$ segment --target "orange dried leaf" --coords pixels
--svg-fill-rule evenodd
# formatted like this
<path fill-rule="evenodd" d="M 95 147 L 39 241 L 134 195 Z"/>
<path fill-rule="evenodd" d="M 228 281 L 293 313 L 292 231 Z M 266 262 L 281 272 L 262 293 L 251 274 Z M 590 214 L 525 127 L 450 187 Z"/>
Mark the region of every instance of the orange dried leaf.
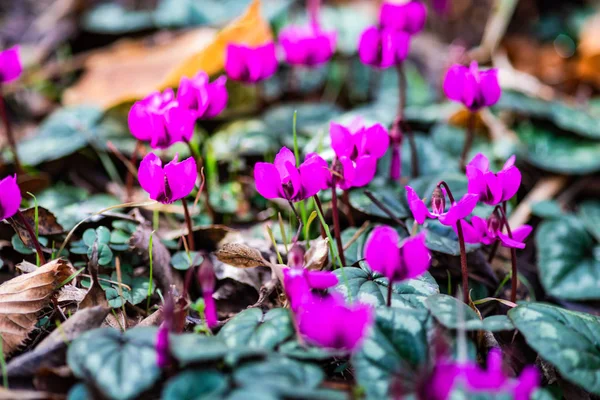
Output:
<path fill-rule="evenodd" d="M 121 40 L 106 50 L 100 51 L 89 58 L 85 65 L 86 72 L 76 84 L 65 92 L 64 103 L 68 105 L 81 104 L 94 104 L 107 109 L 122 103 L 134 101 L 145 96 L 154 91 L 177 86 L 182 76 L 194 76 L 200 69 L 213 76 L 224 68 L 225 49 L 228 43 L 244 43 L 253 45 L 260 44 L 272 39 L 272 34 L 269 23 L 260 16 L 260 0 L 255 0 L 243 15 L 218 32 L 210 28 L 195 29 L 181 35 L 170 41 L 150 46 L 143 40 Z"/>
<path fill-rule="evenodd" d="M 37 314 L 47 305 L 57 289 L 74 271 L 68 262 L 59 259 L 51 261 L 33 272 L 16 277 L 0 285 L 0 335 L 2 339 L 4 355 L 8 355 L 22 344 L 34 328 L 37 321 Z"/>

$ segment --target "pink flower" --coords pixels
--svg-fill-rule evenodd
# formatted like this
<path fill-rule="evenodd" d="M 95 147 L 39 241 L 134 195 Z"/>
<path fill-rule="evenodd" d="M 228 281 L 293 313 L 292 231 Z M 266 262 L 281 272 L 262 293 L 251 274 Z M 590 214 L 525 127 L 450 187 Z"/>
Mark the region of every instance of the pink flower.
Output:
<path fill-rule="evenodd" d="M 197 177 L 196 161 L 191 157 L 177 163 L 178 155 L 170 162 L 163 167 L 161 159 L 153 153 L 149 153 L 144 158 L 140 164 L 138 175 L 139 183 L 144 190 L 149 193 L 151 199 L 158 201 L 164 204 L 168 204 L 188 196 L 194 188 Z"/>
<path fill-rule="evenodd" d="M 11 217 L 17 213 L 22 199 L 21 193 L 17 181 L 16 173 L 14 176 L 8 176 L 1 180 L 0 181 L 0 221 Z"/>
<path fill-rule="evenodd" d="M 206 257 L 198 271 L 198 278 L 202 291 L 203 298 L 205 306 L 204 311 L 207 326 L 212 329 L 217 325 L 218 321 L 215 302 L 213 296 L 216 278 L 212 264 Z"/>
<path fill-rule="evenodd" d="M 502 221 L 494 211 L 487 221 L 477 216 L 473 216 L 470 225 L 466 220 L 461 220 L 465 242 L 470 243 L 482 243 L 486 245 L 491 245 L 498 239 L 504 247 L 522 249 L 526 247 L 524 241 L 529 235 L 533 228 L 529 225 L 523 225 L 516 229 L 512 230 L 512 239 L 502 232 Z M 456 227 L 453 228 L 456 233 Z"/>
<path fill-rule="evenodd" d="M 264 162 L 255 163 L 254 171 L 254 175 L 257 191 L 264 197 L 268 199 L 281 198 L 295 202 L 308 198 L 316 194 L 325 186 L 330 173 L 327 169 L 327 163 L 319 156 L 315 154 L 309 154 L 299 168 L 296 165 L 296 160 L 292 151 L 284 146 L 276 156 L 273 164 Z"/>
<path fill-rule="evenodd" d="M 237 44 L 228 44 L 226 51 L 225 70 L 227 74 L 231 79 L 247 83 L 253 83 L 267 79 L 276 72 L 278 65 L 275 50 L 274 42 L 270 42 L 260 46 L 253 47 Z"/>
<path fill-rule="evenodd" d="M 371 324 L 373 320 L 373 310 L 368 306 L 361 304 L 350 306 L 346 305 L 343 297 L 337 294 L 333 294 L 322 297 L 313 294 L 312 300 L 305 301 L 297 315 L 299 330 L 304 337 L 309 341 L 325 348 L 342 349 L 352 351 L 357 349 Z"/>
<path fill-rule="evenodd" d="M 338 278 L 333 273 L 326 271 L 310 271 L 303 268 L 288 268 L 284 270 L 284 286 L 287 297 L 290 302 L 290 306 L 293 311 L 297 312 L 303 304 L 312 301 L 312 289 L 320 290 L 324 290 L 334 286 L 338 283 Z"/>
<path fill-rule="evenodd" d="M 312 24 L 304 27 L 296 26 L 290 26 L 282 30 L 279 36 L 279 42 L 283 48 L 285 54 L 286 62 L 292 65 L 303 65 L 309 67 L 319 66 L 327 62 L 335 52 L 337 35 L 335 31 L 322 31 L 317 27 Z"/>
<path fill-rule="evenodd" d="M 23 69 L 20 57 L 20 46 L 16 46 L 0 52 L 0 83 L 6 83 L 14 80 L 18 78 L 21 74 Z"/>
<path fill-rule="evenodd" d="M 151 94 L 142 100 L 135 102 L 130 111 L 128 117 L 128 124 L 133 136 L 138 140 L 150 142 L 151 148 L 167 148 L 177 142 L 190 140 L 193 134 L 195 119 L 195 115 L 188 108 L 183 106 L 176 100 L 172 89 L 167 89 L 163 93 L 157 92 Z"/>
<path fill-rule="evenodd" d="M 173 330 L 174 307 L 174 303 L 172 293 L 168 292 L 162 309 L 163 313 L 163 321 L 158 330 L 155 348 L 157 355 L 157 363 L 160 368 L 167 368 L 171 363 L 170 341 L 169 334 Z"/>
<path fill-rule="evenodd" d="M 472 111 L 476 111 L 484 107 L 488 107 L 496 104 L 501 95 L 501 89 L 498 82 L 497 69 L 491 69 L 484 71 L 480 71 L 477 62 L 473 61 L 469 68 L 461 65 L 455 65 L 450 68 L 446 74 L 443 86 L 447 97 L 452 100 L 463 103 L 468 108 Z"/>
<path fill-rule="evenodd" d="M 452 226 L 456 224 L 458 220 L 463 219 L 469 215 L 477 205 L 478 196 L 473 194 L 468 193 L 459 200 L 450 206 L 449 210 L 445 213 L 445 194 L 438 188 L 435 189 L 432 196 L 432 210 L 429 211 L 423 200 L 419 198 L 415 191 L 410 186 L 406 186 L 407 196 L 407 202 L 415 220 L 419 224 L 423 224 L 426 218 L 438 219 L 443 225 Z"/>
<path fill-rule="evenodd" d="M 411 1 L 404 4 L 399 4 L 388 2 L 384 2 L 380 9 L 379 23 L 382 28 L 405 32 L 412 35 L 421 31 L 425 24 L 427 12 L 426 7 L 419 1 Z"/>
<path fill-rule="evenodd" d="M 489 169 L 489 160 L 483 154 L 479 153 L 466 165 L 466 173 L 468 180 L 468 191 L 478 195 L 480 200 L 489 205 L 495 205 L 512 198 L 518 190 L 521 182 L 521 174 L 518 168 L 514 165 L 515 159 L 514 155 L 508 158 L 501 171 L 494 173 Z"/>
<path fill-rule="evenodd" d="M 406 32 L 389 29 L 380 29 L 377 27 L 373 26 L 366 29 L 361 35 L 359 42 L 358 54 L 360 59 L 363 64 L 382 69 L 388 68 L 404 61 L 408 55 L 410 40 L 410 35 Z"/>
<path fill-rule="evenodd" d="M 529 400 L 533 394 L 540 385 L 540 375 L 538 371 L 535 367 L 531 366 L 526 366 L 521 373 L 514 386 L 513 390 L 513 400 Z"/>
<path fill-rule="evenodd" d="M 365 254 L 366 260 L 371 269 L 380 273 L 387 277 L 390 282 L 406 280 L 420 276 L 429 269 L 431 257 L 429 252 L 425 245 L 425 237 L 424 233 L 406 239 L 401 242 L 398 233 L 392 228 L 388 226 L 381 226 L 374 229 L 370 236 L 365 248 Z"/>
<path fill-rule="evenodd" d="M 462 366 L 462 375 L 470 391 L 501 391 L 509 379 L 504 373 L 502 367 L 502 353 L 498 350 L 493 349 L 488 353 L 487 362 L 487 369 L 482 369 L 475 363 L 468 363 Z"/>
<path fill-rule="evenodd" d="M 194 111 L 196 118 L 212 118 L 219 114 L 226 106 L 228 99 L 228 95 L 225 84 L 227 79 L 226 76 L 221 76 L 210 84 L 208 75 L 205 72 L 201 71 L 193 78 L 182 77 L 177 93 L 177 100 L 180 106 Z"/>

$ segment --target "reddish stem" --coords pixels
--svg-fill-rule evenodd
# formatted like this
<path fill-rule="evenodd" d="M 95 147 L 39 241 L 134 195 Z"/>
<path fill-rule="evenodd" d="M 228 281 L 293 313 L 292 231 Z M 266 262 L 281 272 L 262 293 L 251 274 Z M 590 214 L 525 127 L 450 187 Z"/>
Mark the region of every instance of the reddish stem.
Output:
<path fill-rule="evenodd" d="M 516 249 L 513 247 L 511 247 L 511 271 L 512 275 L 511 284 L 511 292 L 510 301 L 514 303 L 516 302 L 516 297 L 518 282 L 517 260 L 516 257 Z M 506 201 L 502 203 L 502 207 L 498 206 L 496 208 L 502 213 L 503 222 L 507 229 L 507 233 L 509 238 L 513 238 L 512 232 L 507 219 L 506 214 Z"/>
<path fill-rule="evenodd" d="M 5 102 L 4 98 L 1 92 L 2 88 L 0 84 L 0 117 L 2 118 L 4 125 L 6 136 L 13 155 L 13 160 L 15 164 L 16 170 L 19 175 L 24 173 L 18 156 L 16 142 L 13 133 L 11 124 L 7 114 Z"/>
<path fill-rule="evenodd" d="M 392 301 L 393 285 L 392 281 L 388 281 L 387 301 L 387 307 L 391 307 Z"/>
<path fill-rule="evenodd" d="M 36 250 L 39 259 L 41 264 L 42 265 L 46 264 L 46 260 L 43 253 L 41 246 L 37 238 L 33 229 L 25 217 L 21 212 L 22 211 L 17 211 L 17 214 L 22 223 L 25 227 Z"/>
<path fill-rule="evenodd" d="M 188 230 L 188 244 L 190 252 L 195 250 L 195 246 L 193 234 L 193 227 L 187 203 L 184 197 L 181 200 L 184 211 L 185 218 Z"/>
<path fill-rule="evenodd" d="M 339 256 L 342 263 L 342 266 L 346 266 L 345 255 L 344 257 L 343 245 L 341 239 L 341 230 L 340 226 L 337 199 L 337 193 L 336 189 L 337 185 L 337 176 L 333 173 L 332 180 L 332 213 L 336 240 L 338 249 Z"/>

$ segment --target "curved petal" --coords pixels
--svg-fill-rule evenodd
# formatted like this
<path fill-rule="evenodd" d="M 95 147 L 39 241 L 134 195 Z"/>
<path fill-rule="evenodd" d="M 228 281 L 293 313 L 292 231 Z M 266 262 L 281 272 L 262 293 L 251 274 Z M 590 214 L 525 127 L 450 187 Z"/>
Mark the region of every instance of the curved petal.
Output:
<path fill-rule="evenodd" d="M 261 74 L 258 80 L 263 80 L 268 78 L 275 74 L 278 67 L 278 63 L 276 55 L 276 48 L 274 42 L 269 42 L 264 45 L 257 48 L 257 55 L 261 64 Z"/>
<path fill-rule="evenodd" d="M 461 224 L 464 238 L 464 242 L 474 244 L 481 243 L 481 235 L 479 231 L 473 226 L 464 220 L 457 221 Z M 451 227 L 458 236 L 457 224 L 456 224 Z"/>
<path fill-rule="evenodd" d="M 323 185 L 320 189 L 326 189 L 330 187 L 331 176 L 331 172 L 328 164 L 323 158 L 316 153 L 309 153 L 306 157 L 304 163 L 300 167 L 301 177 L 304 183 L 302 168 L 303 170 L 303 166 L 311 166 L 311 173 L 314 173 L 313 179 L 317 180 Z M 312 169 L 313 164 L 317 165 L 320 168 L 316 169 Z M 306 172 L 304 174 L 306 177 Z"/>
<path fill-rule="evenodd" d="M 296 165 L 296 161 L 294 153 L 290 149 L 286 147 L 282 147 L 276 156 L 275 155 L 274 164 L 278 171 L 283 181 L 283 179 L 288 176 L 288 171 L 286 167 L 286 163 L 290 163 L 295 166 Z"/>
<path fill-rule="evenodd" d="M 245 56 L 244 47 L 239 45 L 233 44 L 229 44 L 226 49 L 225 62 L 225 70 L 227 74 L 231 79 L 241 81 L 239 80 L 243 80 L 247 70 Z"/>
<path fill-rule="evenodd" d="M 155 127 L 151 115 L 142 101 L 135 102 L 128 113 L 128 126 L 133 136 L 137 139 L 143 141 L 150 141 Z"/>
<path fill-rule="evenodd" d="M 330 132 L 330 136 L 331 146 L 334 151 L 339 158 L 345 156 L 350 157 L 352 153 L 354 145 L 352 135 L 348 128 L 340 124 L 331 121 L 329 130 Z"/>
<path fill-rule="evenodd" d="M 388 226 L 380 226 L 373 230 L 365 246 L 365 259 L 372 270 L 379 272 L 387 277 L 391 280 L 394 276 L 402 267 L 399 249 L 399 235 L 394 229 Z"/>
<path fill-rule="evenodd" d="M 328 169 L 327 162 L 319 156 L 315 154 L 313 154 L 305 160 L 305 162 L 300 165 L 299 170 L 302 189 L 302 197 L 307 198 L 311 197 L 327 187 L 327 183 L 331 175 Z"/>
<path fill-rule="evenodd" d="M 277 169 L 273 164 L 262 162 L 255 163 L 254 174 L 256 189 L 264 198 L 271 199 L 283 197 L 282 191 L 280 174 Z"/>
<path fill-rule="evenodd" d="M 0 82 L 4 82 L 4 83 L 12 81 L 18 78 L 21 74 L 23 69 L 20 57 L 20 46 L 15 46 L 4 51 L 0 52 Z"/>
<path fill-rule="evenodd" d="M 462 92 L 462 101 L 464 105 L 472 111 L 475 111 L 481 107 L 481 105 L 479 102 L 479 86 L 475 76 L 471 73 L 465 74 L 463 91 Z"/>
<path fill-rule="evenodd" d="M 461 102 L 463 97 L 463 91 L 466 79 L 466 75 L 468 70 L 467 68 L 461 65 L 453 65 L 447 72 L 444 79 L 443 88 L 446 95 L 449 99 L 456 101 Z"/>
<path fill-rule="evenodd" d="M 476 206 L 478 201 L 478 196 L 474 194 L 468 193 L 462 197 L 463 198 L 453 205 L 452 205 L 447 213 L 439 217 L 441 223 L 447 226 L 451 226 L 456 224 L 459 219 L 462 219 L 470 215 L 473 210 Z"/>
<path fill-rule="evenodd" d="M 164 115 L 166 128 L 169 134 L 171 140 L 170 145 L 177 142 L 191 140 L 194 131 L 195 119 L 195 113 L 177 104 L 173 104 L 173 106 L 166 110 Z"/>
<path fill-rule="evenodd" d="M 497 232 L 498 237 L 504 247 L 512 248 L 523 249 L 526 247 L 525 243 L 512 239 L 508 236 L 501 232 Z"/>
<path fill-rule="evenodd" d="M 411 279 L 419 276 L 429 269 L 431 261 L 431 256 L 425 244 L 426 237 L 424 232 L 421 233 L 413 237 L 406 239 L 402 245 L 400 250 L 405 270 L 405 275 L 401 278 L 406 279 Z"/>
<path fill-rule="evenodd" d="M 466 167 L 471 166 L 482 172 L 486 172 L 489 171 L 489 164 L 490 166 L 489 159 L 482 153 L 477 153 L 471 160 L 467 165 L 468 166 Z"/>
<path fill-rule="evenodd" d="M 468 193 L 476 194 L 479 196 L 486 193 L 486 185 L 484 173 L 476 167 L 472 165 L 466 165 L 466 174 L 468 181 Z"/>
<path fill-rule="evenodd" d="M 419 224 L 423 224 L 427 217 L 434 218 L 434 216 L 430 213 L 422 199 L 420 199 L 412 187 L 406 185 L 407 198 L 407 202 L 415 220 Z"/>
<path fill-rule="evenodd" d="M 291 188 L 289 187 L 284 187 L 284 193 L 287 199 L 294 201 L 299 201 L 304 199 L 302 191 L 303 187 L 299 170 L 295 165 L 288 161 L 286 161 L 285 166 L 287 173 L 287 177 L 281 177 L 282 185 L 291 184 Z"/>
<path fill-rule="evenodd" d="M 341 157 L 338 161 L 342 164 L 343 170 L 343 179 L 340 181 L 338 177 L 338 185 L 341 189 L 346 190 L 350 188 L 354 185 L 354 181 L 356 176 L 356 168 L 353 162 L 347 157 Z"/>
<path fill-rule="evenodd" d="M 395 63 L 400 63 L 404 61 L 407 57 L 409 52 L 410 44 L 410 36 L 408 33 L 400 31 L 401 32 L 395 32 L 393 37 L 394 53 L 394 59 Z"/>
<path fill-rule="evenodd" d="M 164 197 L 165 189 L 165 176 L 160 158 L 153 153 L 148 153 L 141 162 L 138 171 L 138 179 L 141 187 L 148 193 L 150 198 L 154 200 Z"/>
<path fill-rule="evenodd" d="M 390 142 L 390 138 L 388 133 L 384 126 L 380 124 L 375 124 L 365 129 L 365 142 L 364 151 L 373 156 L 377 159 L 381 158 L 386 152 L 389 146 Z"/>
<path fill-rule="evenodd" d="M 517 385 L 514 386 L 513 391 L 513 400 L 529 400 L 531 396 L 540 385 L 541 378 L 539 373 L 536 367 L 532 366 L 526 366 L 522 371 L 520 376 L 519 376 Z"/>
<path fill-rule="evenodd" d="M 503 190 L 502 185 L 499 179 L 492 172 L 488 172 L 484 174 L 485 186 L 485 191 L 482 193 L 480 193 L 480 199 L 486 204 L 491 205 L 495 205 L 501 202 L 503 197 Z"/>
<path fill-rule="evenodd" d="M 516 157 L 515 155 L 511 155 L 506 161 L 502 169 L 503 170 L 505 170 L 515 165 Z"/>
<path fill-rule="evenodd" d="M 222 75 L 213 82 L 208 85 L 208 96 L 209 100 L 208 105 L 204 113 L 204 117 L 208 118 L 212 118 L 221 113 L 225 108 L 227 104 L 228 100 L 228 93 L 226 87 L 227 76 Z"/>
<path fill-rule="evenodd" d="M 404 26 L 404 30 L 408 33 L 412 35 L 417 33 L 421 31 L 425 25 L 427 13 L 427 9 L 423 3 L 419 1 L 411 1 L 408 3 L 406 3 L 404 11 L 406 15 L 406 20 Z"/>
<path fill-rule="evenodd" d="M 314 289 L 323 290 L 327 289 L 334 286 L 338 283 L 338 279 L 336 275 L 331 272 L 327 271 L 306 271 L 306 278 L 310 287 Z"/>
<path fill-rule="evenodd" d="M 497 173 L 499 184 L 502 188 L 502 193 L 501 200 L 506 201 L 512 198 L 517 192 L 520 186 L 521 182 L 521 175 L 520 170 L 514 165 Z"/>
<path fill-rule="evenodd" d="M 17 181 L 17 174 L 13 176 L 8 176 L 1 180 L 0 181 L 0 220 L 12 217 L 19 209 L 22 197 Z"/>
<path fill-rule="evenodd" d="M 390 2 L 385 2 L 380 6 L 379 22 L 380 26 L 384 28 L 388 28 L 394 30 L 399 30 L 403 29 L 406 24 L 406 20 L 407 14 L 405 11 L 405 4 L 397 4 Z"/>
<path fill-rule="evenodd" d="M 482 237 L 486 235 L 487 231 L 487 222 L 486 220 L 482 218 L 477 216 L 473 216 L 471 220 L 471 223 L 473 227 L 477 232 L 480 237 Z"/>
<path fill-rule="evenodd" d="M 488 107 L 493 105 L 497 103 L 501 96 L 501 89 L 498 80 L 497 69 L 489 69 L 491 70 L 481 71 L 480 74 L 480 80 L 479 82 L 480 92 L 483 99 L 483 105 Z"/>
<path fill-rule="evenodd" d="M 373 320 L 373 311 L 371 307 L 359 303 L 359 304 L 353 306 L 345 309 L 345 314 L 340 320 L 338 328 L 343 338 L 340 342 L 342 343 L 342 348 L 351 351 L 356 350 L 360 345 L 370 326 Z"/>
<path fill-rule="evenodd" d="M 377 164 L 375 157 L 365 155 L 357 158 L 356 163 L 355 176 L 352 182 L 352 187 L 361 187 L 366 185 L 370 183 L 374 177 L 376 172 Z"/>
<path fill-rule="evenodd" d="M 196 163 L 193 157 L 190 157 L 180 162 L 176 162 L 176 158 L 172 161 L 165 165 L 164 170 L 172 196 L 171 201 L 176 201 L 189 195 L 194 188 L 197 177 L 198 176 Z"/>
<path fill-rule="evenodd" d="M 528 236 L 529 236 L 533 229 L 532 226 L 528 225 L 523 225 L 513 230 L 512 233 L 513 239 L 519 242 L 524 242 Z"/>

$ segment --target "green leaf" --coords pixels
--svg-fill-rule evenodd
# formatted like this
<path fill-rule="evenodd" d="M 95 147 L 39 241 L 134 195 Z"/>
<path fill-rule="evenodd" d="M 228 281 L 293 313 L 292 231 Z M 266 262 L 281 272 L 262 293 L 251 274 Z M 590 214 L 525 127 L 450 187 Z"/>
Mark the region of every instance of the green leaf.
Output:
<path fill-rule="evenodd" d="M 276 308 L 269 311 L 263 315 L 262 310 L 256 308 L 252 308 L 241 312 L 228 322 L 221 330 L 218 335 L 229 347 L 243 346 L 252 348 L 273 349 L 295 333 L 288 308 Z"/>
<path fill-rule="evenodd" d="M 108 245 L 103 244 L 99 244 L 97 249 L 98 255 L 98 264 L 104 266 L 109 265 L 113 258 L 113 254 L 112 251 Z M 89 247 L 88 250 L 87 254 L 89 258 L 91 258 L 93 253 L 93 247 Z"/>
<path fill-rule="evenodd" d="M 600 242 L 600 201 L 596 200 L 590 200 L 584 202 L 580 204 L 578 213 L 579 219 L 583 222 L 584 226 L 588 229 L 589 233 L 593 235 L 596 241 Z"/>
<path fill-rule="evenodd" d="M 300 389 L 314 389 L 322 382 L 325 376 L 324 372 L 318 366 L 282 357 L 274 357 L 263 361 L 246 363 L 234 371 L 233 377 L 236 384 L 249 388 L 256 387 L 267 387 L 281 389 L 295 388 Z"/>
<path fill-rule="evenodd" d="M 133 399 L 146 390 L 153 386 L 160 375 L 160 370 L 157 364 L 156 352 L 154 347 L 157 328 L 135 328 L 124 333 L 124 334 L 112 328 L 100 328 L 85 333 L 76 339 L 68 348 L 67 361 L 75 376 L 95 386 L 107 397 L 118 400 Z"/>
<path fill-rule="evenodd" d="M 192 371 L 184 371 L 168 381 L 165 388 L 162 393 L 162 400 L 208 400 L 221 397 L 228 388 L 227 378 L 221 373 L 214 371 Z"/>
<path fill-rule="evenodd" d="M 195 363 L 204 363 L 215 362 L 221 360 L 227 355 L 229 348 L 221 338 L 215 337 L 201 336 L 197 334 L 184 334 L 176 335 L 170 334 L 170 344 L 173 357 L 179 361 L 183 366 Z"/>
<path fill-rule="evenodd" d="M 499 331 L 514 330 L 514 327 L 510 320 L 504 315 L 494 315 L 481 320 L 477 314 L 467 305 L 454 297 L 442 294 L 437 294 L 427 298 L 426 303 L 429 310 L 439 323 L 450 329 L 464 329 L 468 331 L 477 330 L 485 330 L 493 332 Z M 462 317 L 464 322 L 461 323 L 459 313 L 459 307 L 462 307 Z"/>
<path fill-rule="evenodd" d="M 21 254 L 26 255 L 35 254 L 35 249 L 27 247 L 16 233 L 11 237 L 11 244 L 14 250 Z M 38 237 L 38 240 L 42 246 L 48 246 L 48 239 L 45 237 Z"/>
<path fill-rule="evenodd" d="M 385 306 L 386 302 L 388 287 L 388 279 L 379 274 L 370 272 L 367 268 L 345 267 L 333 271 L 339 281 L 334 290 L 343 294 L 348 300 L 357 301 L 375 306 Z M 428 296 L 439 293 L 438 285 L 429 273 L 425 273 L 421 277 L 393 284 L 392 306 L 400 308 L 423 308 L 425 300 Z"/>
<path fill-rule="evenodd" d="M 538 303 L 524 303 L 509 311 L 508 315 L 527 342 L 544 359 L 554 365 L 565 379 L 580 386 L 596 395 L 600 395 L 600 349 L 598 345 L 598 339 L 600 335 L 600 321 L 598 317 L 589 314 L 571 311 L 546 304 Z"/>
<path fill-rule="evenodd" d="M 350 192 L 349 196 L 352 207 L 364 213 L 369 216 L 384 218 L 389 220 L 389 217 L 379 208 L 363 193 L 366 188 L 371 191 L 376 199 L 380 201 L 390 209 L 396 217 L 403 219 L 409 216 L 410 212 L 402 199 L 405 194 L 404 188 L 400 186 L 390 187 L 391 186 L 377 187 L 372 186 L 365 188 L 359 188 Z"/>
<path fill-rule="evenodd" d="M 543 222 L 539 227 L 536 233 L 537 255 L 540 280 L 547 293 L 557 297 L 570 300 L 587 300 L 600 299 L 600 248 L 585 228 L 583 223 L 579 219 L 572 217 L 565 217 Z"/>
<path fill-rule="evenodd" d="M 52 113 L 40 126 L 37 134 L 19 143 L 18 152 L 21 162 L 28 165 L 36 165 L 48 161 L 59 159 L 77 151 L 86 146 L 95 134 L 94 130 L 102 115 L 102 110 L 96 107 L 82 106 L 76 106 L 60 109 Z"/>
<path fill-rule="evenodd" d="M 106 208 L 120 204 L 119 200 L 112 195 L 104 194 L 96 194 L 82 201 L 76 201 L 65 206 L 53 209 L 53 212 L 57 218 L 58 222 L 63 226 L 65 230 L 69 230 L 82 220 L 97 212 Z M 101 214 L 90 218 L 88 221 L 93 222 L 98 221 L 104 217 Z"/>
<path fill-rule="evenodd" d="M 93 398 L 92 394 L 85 384 L 81 383 L 78 383 L 70 389 L 68 395 L 67 400 L 88 400 Z"/>
<path fill-rule="evenodd" d="M 429 314 L 423 310 L 411 310 L 391 308 L 377 308 L 375 323 L 358 352 L 353 355 L 352 360 L 355 369 L 357 382 L 365 390 L 367 399 L 383 399 L 388 398 L 390 385 L 393 377 L 400 375 L 405 378 L 403 382 L 407 391 L 412 391 L 417 380 L 418 374 L 427 361 L 428 354 L 426 321 Z"/>
<path fill-rule="evenodd" d="M 554 200 L 545 200 L 543 201 L 536 202 L 531 205 L 531 210 L 532 214 L 539 217 L 548 219 L 553 218 L 558 218 L 565 215 L 559 203 Z"/>
<path fill-rule="evenodd" d="M 269 133 L 265 123 L 257 119 L 250 120 L 239 120 L 226 125 L 218 131 L 209 139 L 216 159 L 221 160 L 233 161 L 243 156 L 264 156 L 265 153 L 279 151 L 279 141 L 277 137 Z"/>
<path fill-rule="evenodd" d="M 578 137 L 559 135 L 540 127 L 534 126 L 528 123 L 524 123 L 517 127 L 516 131 L 524 146 L 524 150 L 528 161 L 532 164 L 542 169 L 552 172 L 580 175 L 600 171 L 600 142 L 596 140 L 586 139 Z"/>
<path fill-rule="evenodd" d="M 460 256 L 460 247 L 457 235 L 451 227 L 443 225 L 437 220 L 429 220 L 428 218 L 424 225 L 426 232 L 426 247 L 430 250 L 442 253 L 456 256 Z M 465 243 L 467 253 L 474 251 L 481 246 L 478 244 L 473 244 Z"/>
<path fill-rule="evenodd" d="M 149 10 L 127 10 L 120 5 L 115 3 L 105 3 L 99 5 L 84 15 L 82 22 L 83 28 L 91 32 L 117 34 L 121 34 L 146 29 L 153 27 L 153 12 Z"/>
<path fill-rule="evenodd" d="M 290 358 L 301 360 L 319 361 L 331 359 L 335 357 L 343 357 L 347 353 L 343 351 L 335 351 L 307 344 L 301 345 L 298 341 L 292 340 L 281 345 L 278 350 L 278 353 Z"/>
<path fill-rule="evenodd" d="M 202 262 L 204 258 L 200 254 L 199 252 L 191 251 L 189 253 L 189 257 L 187 251 L 180 251 L 175 253 L 171 259 L 171 264 L 175 269 L 180 270 L 188 270 L 194 262 L 194 266 L 199 266 Z"/>

